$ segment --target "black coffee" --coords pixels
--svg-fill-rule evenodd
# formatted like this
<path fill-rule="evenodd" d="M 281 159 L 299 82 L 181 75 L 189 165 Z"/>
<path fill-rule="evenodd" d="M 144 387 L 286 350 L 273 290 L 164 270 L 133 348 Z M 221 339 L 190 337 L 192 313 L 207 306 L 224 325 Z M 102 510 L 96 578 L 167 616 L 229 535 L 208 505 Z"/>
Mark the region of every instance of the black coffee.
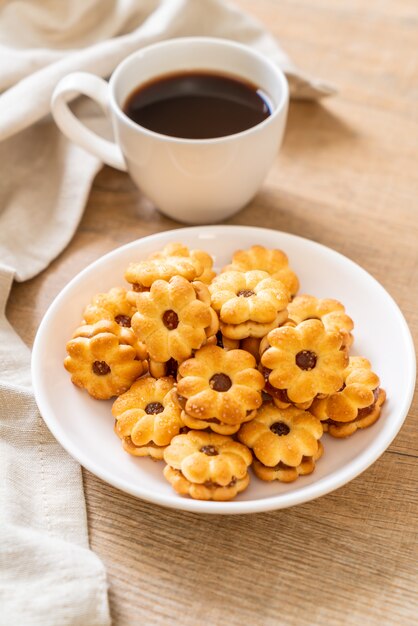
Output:
<path fill-rule="evenodd" d="M 161 134 L 176 137 L 192 139 L 207 139 L 226 136 L 246 130 L 258 124 L 268 117 L 271 113 L 267 98 L 256 85 L 230 76 L 202 71 L 195 71 L 165 75 L 142 85 L 133 91 L 127 99 L 123 108 L 127 116 L 138 124 L 148 129 Z"/>

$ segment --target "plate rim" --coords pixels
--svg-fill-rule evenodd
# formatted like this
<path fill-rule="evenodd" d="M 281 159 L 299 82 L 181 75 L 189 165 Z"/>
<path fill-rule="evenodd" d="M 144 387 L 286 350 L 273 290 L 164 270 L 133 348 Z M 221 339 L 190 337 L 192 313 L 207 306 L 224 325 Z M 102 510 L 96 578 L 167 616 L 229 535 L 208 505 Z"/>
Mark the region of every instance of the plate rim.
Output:
<path fill-rule="evenodd" d="M 101 256 L 77 273 L 54 298 L 42 319 L 37 331 L 33 345 L 31 361 L 32 380 L 35 399 L 42 417 L 48 428 L 59 443 L 79 464 L 105 482 L 126 493 L 149 502 L 165 507 L 192 512 L 214 514 L 240 514 L 262 512 L 286 508 L 310 501 L 334 491 L 354 479 L 367 469 L 383 454 L 400 430 L 407 416 L 413 398 L 416 376 L 416 361 L 414 345 L 411 333 L 402 311 L 392 296 L 371 274 L 348 257 L 325 245 L 304 237 L 283 231 L 266 228 L 238 225 L 203 225 L 163 231 L 139 238 L 118 247 Z M 157 494 L 139 484 L 137 489 L 133 489 L 121 479 L 99 466 L 66 438 L 66 431 L 59 423 L 44 397 L 41 387 L 39 361 L 43 336 L 47 332 L 50 319 L 66 295 L 79 280 L 96 268 L 121 252 L 137 246 L 139 242 L 166 239 L 171 240 L 181 238 L 180 233 L 198 233 L 202 231 L 223 232 L 231 229 L 239 237 L 240 231 L 251 231 L 256 239 L 258 232 L 282 236 L 289 239 L 294 239 L 331 254 L 348 264 L 356 271 L 364 274 L 375 283 L 376 287 L 384 292 L 395 313 L 405 340 L 407 351 L 407 392 L 403 398 L 403 402 L 396 413 L 398 417 L 374 440 L 371 452 L 369 446 L 347 465 L 313 483 L 297 488 L 293 491 L 255 500 L 219 502 L 194 500 L 190 498 L 183 498 L 174 492 L 170 494 Z"/>

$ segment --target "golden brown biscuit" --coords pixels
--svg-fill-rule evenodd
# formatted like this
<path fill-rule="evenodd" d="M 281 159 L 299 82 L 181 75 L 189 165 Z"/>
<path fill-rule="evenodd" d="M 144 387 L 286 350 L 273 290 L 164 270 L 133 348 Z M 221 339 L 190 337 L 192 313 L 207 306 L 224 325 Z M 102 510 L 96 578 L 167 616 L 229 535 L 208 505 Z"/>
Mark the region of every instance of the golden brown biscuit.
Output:
<path fill-rule="evenodd" d="M 280 311 L 286 308 L 288 301 L 287 295 L 281 284 L 269 276 L 267 272 L 255 271 L 243 272 L 232 271 L 221 274 L 215 278 L 209 288 L 212 298 L 212 306 L 219 314 L 221 322 L 228 324 L 241 324 L 248 321 L 252 321 L 263 324 L 272 322 Z"/>
<path fill-rule="evenodd" d="M 106 293 L 100 293 L 96 295 L 85 309 L 83 314 L 83 318 L 87 324 L 91 325 L 103 320 L 107 320 L 118 323 L 120 326 L 130 328 L 131 324 L 131 319 L 135 309 L 128 300 L 127 295 L 127 291 L 123 288 L 113 288 Z"/>
<path fill-rule="evenodd" d="M 196 268 L 196 279 L 209 285 L 217 273 L 213 270 L 213 260 L 210 254 L 202 250 L 189 250 L 188 247 L 183 244 L 174 242 L 166 245 L 163 250 L 150 255 L 149 259 L 164 259 L 174 257 L 191 259 Z"/>
<path fill-rule="evenodd" d="M 136 351 L 138 360 L 145 361 L 148 355 L 147 354 L 146 345 L 139 341 L 132 328 L 121 325 L 114 321 L 102 319 L 92 324 L 83 324 L 74 331 L 73 338 L 80 337 L 90 338 L 101 333 L 111 333 L 117 336 L 121 344 L 131 345 Z"/>
<path fill-rule="evenodd" d="M 297 467 L 292 467 L 280 462 L 275 467 L 268 467 L 256 459 L 254 459 L 252 465 L 254 472 L 259 479 L 266 481 L 270 481 L 277 480 L 281 482 L 292 482 L 302 475 L 306 475 L 311 474 L 314 470 L 316 465 L 316 461 L 323 455 L 323 446 L 319 440 L 317 453 L 310 457 L 306 456 L 303 457 L 301 462 Z"/>
<path fill-rule="evenodd" d="M 200 250 L 194 250 L 190 251 L 187 247 L 179 243 L 170 243 L 164 247 L 164 249 L 151 255 L 147 260 L 135 263 L 130 263 L 125 274 L 125 279 L 133 285 L 133 291 L 138 292 L 149 289 L 156 280 L 163 280 L 167 281 L 176 276 L 181 276 L 189 281 L 198 280 L 208 284 L 216 274 L 212 268 L 213 262 L 211 256 L 207 253 Z"/>
<path fill-rule="evenodd" d="M 148 376 L 140 379 L 134 383 L 128 391 L 117 398 L 112 407 L 112 414 L 116 418 L 115 431 L 124 443 L 125 450 L 136 456 L 150 456 L 157 459 L 162 459 L 164 449 L 180 431 L 183 425 L 181 418 L 181 409 L 174 400 L 173 395 L 175 384 L 174 378 L 169 377 L 157 379 Z"/>
<path fill-rule="evenodd" d="M 227 486 L 218 486 L 210 481 L 205 484 L 198 484 L 188 481 L 184 476 L 181 471 L 166 465 L 163 471 L 163 475 L 172 486 L 176 492 L 182 495 L 188 495 L 194 499 L 202 500 L 225 501 L 233 499 L 239 493 L 243 491 L 247 488 L 250 479 L 248 473 L 241 479 L 234 480 Z"/>
<path fill-rule="evenodd" d="M 222 422 L 217 418 L 199 419 L 189 415 L 187 412 L 183 410 L 181 416 L 183 422 L 190 430 L 209 430 L 215 433 L 223 435 L 232 435 L 238 432 L 241 424 L 229 424 Z M 252 419 L 256 412 L 253 411 L 248 413 L 248 419 Z M 179 404 L 184 401 L 180 398 L 178 401 Z"/>
<path fill-rule="evenodd" d="M 252 460 L 252 456 L 248 448 L 228 437 L 216 434 L 191 430 L 186 434 L 176 436 L 164 452 L 164 459 L 167 465 L 164 471 L 164 476 L 178 493 L 190 496 L 195 499 L 208 500 L 230 500 L 246 488 L 249 482 L 248 468 Z"/>
<path fill-rule="evenodd" d="M 268 467 L 276 467 L 280 462 L 295 468 L 301 464 L 303 457 L 312 457 L 318 453 L 318 441 L 323 433 L 322 423 L 310 413 L 293 407 L 285 409 L 278 409 L 275 405 L 265 404 L 258 410 L 254 419 L 241 427 L 238 433 L 238 439 L 252 450 L 256 458 Z"/>
<path fill-rule="evenodd" d="M 372 371 L 370 362 L 366 358 L 353 356 L 349 358 L 349 363 L 343 374 L 343 384 L 341 389 L 337 392 L 324 399 L 317 399 L 312 403 L 311 411 L 316 417 L 324 422 L 324 430 L 335 437 L 345 437 L 351 435 L 358 429 L 367 427 L 376 422 L 380 415 L 381 409 L 386 397 L 384 390 L 380 388 L 380 378 Z"/>
<path fill-rule="evenodd" d="M 239 424 L 252 418 L 254 411 L 262 404 L 261 391 L 264 382 L 261 373 L 255 369 L 255 359 L 247 352 L 240 350 L 233 350 L 227 351 L 217 346 L 209 345 L 202 348 L 195 353 L 195 357 L 184 362 L 179 367 L 177 391 L 178 400 L 184 411 L 182 418 L 185 424 L 191 428 L 210 428 L 216 432 L 224 434 L 231 434 L 237 431 Z"/>
<path fill-rule="evenodd" d="M 271 402 L 275 404 L 279 408 L 283 409 L 288 407 L 293 406 L 302 410 L 308 410 L 312 404 L 313 400 L 312 399 L 306 402 L 300 403 L 295 402 L 291 402 L 287 394 L 286 389 L 277 389 L 270 384 L 269 379 L 270 374 L 271 370 L 262 366 L 260 362 L 259 369 L 263 374 L 265 381 L 265 386 L 263 392 L 265 395 L 270 397 Z"/>
<path fill-rule="evenodd" d="M 286 390 L 286 397 L 290 402 L 297 403 L 311 402 L 319 394 L 332 394 L 339 390 L 343 383 L 343 372 L 349 361 L 345 350 L 341 350 L 342 338 L 340 332 L 327 332 L 322 322 L 318 320 L 308 320 L 295 327 L 281 327 L 270 332 L 267 338 L 269 346 L 263 353 L 261 357 L 261 363 L 265 369 L 265 374 L 268 378 L 266 388 L 269 393 L 279 390 Z"/>
<path fill-rule="evenodd" d="M 344 305 L 338 301 L 333 299 L 323 299 L 308 295 L 296 296 L 288 306 L 289 323 L 298 324 L 309 319 L 318 319 L 322 321 L 327 331 L 339 331 L 343 337 L 342 347 L 347 348 L 351 346 L 353 342 L 353 337 L 351 333 L 354 327 L 353 320 L 346 314 Z"/>
<path fill-rule="evenodd" d="M 200 281 L 193 281 L 191 284 L 196 294 L 196 298 L 208 306 L 211 317 L 210 323 L 205 330 L 207 341 L 213 343 L 217 342 L 217 335 L 219 331 L 219 319 L 217 314 L 211 305 L 211 296 L 207 285 Z"/>
<path fill-rule="evenodd" d="M 222 271 L 226 271 L 235 270 L 243 272 L 254 270 L 261 270 L 267 272 L 274 278 L 282 283 L 288 291 L 289 297 L 293 297 L 297 293 L 299 286 L 299 281 L 295 273 L 291 269 L 288 264 L 288 257 L 283 251 L 276 249 L 267 249 L 260 245 L 255 245 L 247 250 L 240 250 L 234 253 L 231 264 L 225 267 Z"/>
<path fill-rule="evenodd" d="M 242 272 L 230 271 L 219 275 L 213 281 L 209 289 L 212 297 L 212 306 L 219 314 L 221 331 L 223 335 L 232 339 L 243 339 L 247 337 L 261 337 L 287 319 L 287 312 L 288 294 L 282 283 L 270 277 L 267 272 L 257 271 Z"/>
<path fill-rule="evenodd" d="M 354 434 L 357 430 L 366 428 L 374 424 L 379 419 L 381 412 L 381 408 L 386 399 L 386 393 L 383 389 L 379 389 L 375 396 L 376 399 L 372 407 L 367 407 L 364 414 L 351 422 L 342 423 L 329 420 L 323 422 L 324 427 L 324 431 L 337 438 L 344 438 Z M 362 412 L 361 408 L 358 412 Z"/>
<path fill-rule="evenodd" d="M 168 281 L 159 280 L 153 283 L 149 292 L 145 292 L 137 294 L 137 304 L 138 310 L 132 318 L 132 327 L 139 340 L 145 344 L 151 361 L 165 363 L 171 359 L 180 362 L 190 357 L 193 351 L 205 344 L 210 333 L 216 334 L 218 329 L 216 320 L 216 316 L 208 303 L 198 299 L 197 294 L 192 284 L 187 280 L 179 276 L 175 276 Z"/>
<path fill-rule="evenodd" d="M 230 325 L 220 322 L 220 327 L 223 334 L 225 336 L 232 340 L 236 340 L 240 341 L 245 338 L 249 337 L 262 338 L 272 330 L 282 325 L 287 319 L 287 308 L 279 313 L 273 322 L 268 324 L 263 324 L 251 321 L 236 325 Z"/>
<path fill-rule="evenodd" d="M 87 390 L 90 395 L 97 399 L 109 399 L 114 396 L 118 396 L 128 390 L 134 381 L 146 371 L 143 362 L 138 359 L 135 348 L 130 345 L 122 344 L 117 335 L 107 332 L 103 332 L 89 337 L 76 337 L 67 343 L 68 356 L 64 359 L 64 366 L 71 374 L 71 379 L 74 384 Z"/>
<path fill-rule="evenodd" d="M 133 456 L 142 457 L 148 456 L 154 461 L 162 460 L 164 447 L 160 447 L 153 443 L 152 442 L 146 445 L 139 447 L 134 444 L 130 436 L 128 436 L 122 439 L 122 443 L 124 451 Z"/>

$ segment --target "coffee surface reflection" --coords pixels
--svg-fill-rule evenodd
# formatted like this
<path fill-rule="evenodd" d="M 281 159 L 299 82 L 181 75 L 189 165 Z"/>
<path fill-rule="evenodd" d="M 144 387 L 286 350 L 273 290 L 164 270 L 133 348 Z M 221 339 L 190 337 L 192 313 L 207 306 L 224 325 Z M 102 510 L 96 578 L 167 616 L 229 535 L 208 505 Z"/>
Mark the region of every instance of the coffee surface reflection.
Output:
<path fill-rule="evenodd" d="M 227 136 L 241 132 L 259 124 L 271 114 L 271 109 L 266 95 L 255 85 L 229 75 L 200 71 L 171 74 L 159 77 L 141 85 L 130 93 L 123 107 L 125 114 L 136 123 L 154 132 L 169 136 L 190 139 L 208 139 Z"/>

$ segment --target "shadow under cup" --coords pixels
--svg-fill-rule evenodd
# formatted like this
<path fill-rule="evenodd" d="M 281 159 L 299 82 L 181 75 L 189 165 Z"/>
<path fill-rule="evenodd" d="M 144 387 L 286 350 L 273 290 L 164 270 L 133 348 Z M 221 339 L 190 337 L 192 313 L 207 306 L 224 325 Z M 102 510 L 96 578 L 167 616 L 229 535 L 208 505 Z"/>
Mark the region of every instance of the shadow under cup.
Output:
<path fill-rule="evenodd" d="M 110 100 L 115 138 L 123 153 L 129 173 L 138 186 L 162 212 L 179 221 L 190 223 L 205 223 L 218 221 L 232 215 L 248 203 L 258 190 L 281 144 L 287 116 L 288 98 L 287 82 L 282 72 L 264 56 L 243 45 L 223 40 L 204 38 L 184 38 L 155 44 L 128 57 L 116 70 L 110 79 Z M 269 99 L 271 114 L 261 123 L 242 132 L 213 139 L 184 139 L 156 133 L 132 121 L 123 111 L 124 104 L 131 93 L 142 85 L 171 73 L 204 71 L 238 78 L 257 86 Z"/>

